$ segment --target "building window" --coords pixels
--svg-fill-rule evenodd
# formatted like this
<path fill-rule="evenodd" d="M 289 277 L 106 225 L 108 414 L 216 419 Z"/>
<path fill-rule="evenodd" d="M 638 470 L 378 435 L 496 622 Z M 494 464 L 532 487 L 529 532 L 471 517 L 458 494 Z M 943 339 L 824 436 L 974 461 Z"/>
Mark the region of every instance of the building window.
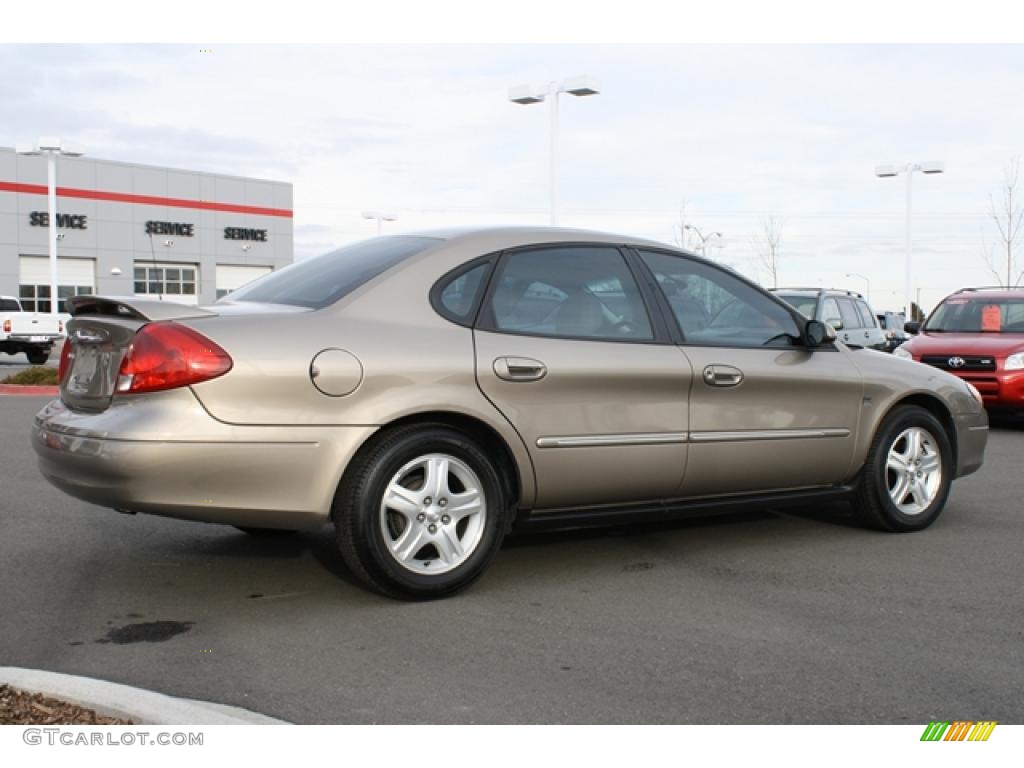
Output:
<path fill-rule="evenodd" d="M 47 313 L 51 311 L 51 290 L 49 285 L 41 285 L 21 284 L 19 288 L 19 298 L 24 311 L 29 312 L 38 312 Z M 65 299 L 77 295 L 85 295 L 94 293 L 92 286 L 58 285 L 58 313 L 67 313 Z"/>
<path fill-rule="evenodd" d="M 197 289 L 196 276 L 197 270 L 195 266 L 179 265 L 153 265 L 136 263 L 134 270 L 134 294 L 139 295 L 172 295 L 195 296 Z"/>

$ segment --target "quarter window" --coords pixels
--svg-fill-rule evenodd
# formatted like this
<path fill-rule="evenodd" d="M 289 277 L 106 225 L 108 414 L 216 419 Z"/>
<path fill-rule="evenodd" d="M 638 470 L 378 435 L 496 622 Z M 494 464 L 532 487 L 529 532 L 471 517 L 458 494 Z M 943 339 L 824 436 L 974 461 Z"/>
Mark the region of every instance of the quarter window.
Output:
<path fill-rule="evenodd" d="M 636 341 L 653 340 L 652 327 L 637 284 L 619 250 L 609 247 L 574 246 L 534 249 L 506 254 L 502 259 L 494 290 L 482 321 L 496 331 L 534 335 L 619 341 L 623 340 Z"/>
<path fill-rule="evenodd" d="M 470 321 L 490 263 L 481 263 L 451 279 L 441 288 L 437 300 L 440 305 L 439 309 L 443 315 L 456 322 Z"/>
<path fill-rule="evenodd" d="M 652 271 L 674 314 L 687 343 L 714 346 L 787 346 L 799 342 L 800 331 L 794 318 L 786 309 L 737 277 L 715 267 L 684 257 L 652 251 L 640 251 L 641 257 Z"/>

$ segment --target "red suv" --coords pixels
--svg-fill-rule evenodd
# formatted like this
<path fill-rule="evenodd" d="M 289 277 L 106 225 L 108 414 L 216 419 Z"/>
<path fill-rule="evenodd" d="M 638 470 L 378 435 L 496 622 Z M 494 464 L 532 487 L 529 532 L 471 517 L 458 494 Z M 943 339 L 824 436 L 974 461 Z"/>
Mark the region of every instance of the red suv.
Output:
<path fill-rule="evenodd" d="M 999 288 L 964 288 L 944 299 L 923 324 L 907 322 L 906 331 L 916 335 L 895 350 L 895 355 L 931 365 L 954 374 L 971 384 L 979 391 L 987 408 L 1024 411 L 1024 289 Z"/>

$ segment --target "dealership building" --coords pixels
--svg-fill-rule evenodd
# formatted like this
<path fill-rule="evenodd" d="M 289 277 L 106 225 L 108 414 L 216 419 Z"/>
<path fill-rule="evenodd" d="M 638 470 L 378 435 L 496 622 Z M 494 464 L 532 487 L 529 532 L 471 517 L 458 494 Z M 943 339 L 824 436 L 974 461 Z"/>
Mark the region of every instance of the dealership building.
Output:
<path fill-rule="evenodd" d="M 209 304 L 253 279 L 293 262 L 292 184 L 80 157 L 57 157 L 58 288 L 60 300 L 76 294 L 131 295 L 194 304 Z M 0 147 L 0 295 L 18 296 L 27 310 L 50 311 L 47 193 L 47 158 Z"/>

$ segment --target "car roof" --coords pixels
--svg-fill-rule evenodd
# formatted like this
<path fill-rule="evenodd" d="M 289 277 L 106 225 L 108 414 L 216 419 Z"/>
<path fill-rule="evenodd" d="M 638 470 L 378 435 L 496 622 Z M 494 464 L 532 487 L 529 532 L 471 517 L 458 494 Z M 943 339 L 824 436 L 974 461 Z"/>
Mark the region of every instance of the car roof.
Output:
<path fill-rule="evenodd" d="M 991 287 L 986 286 L 982 287 L 971 287 L 959 289 L 946 298 L 954 297 L 961 297 L 975 295 L 985 299 L 1024 299 L 1024 287 L 1018 288 L 1007 288 L 1003 286 L 995 286 Z"/>
<path fill-rule="evenodd" d="M 770 291 L 777 293 L 784 293 L 793 295 L 808 296 L 817 296 L 822 294 L 842 296 L 858 299 L 864 299 L 864 296 L 858 292 L 845 289 L 805 287 L 797 287 L 793 288 L 782 287 L 778 288 L 771 288 Z"/>
<path fill-rule="evenodd" d="M 442 239 L 451 242 L 474 246 L 483 252 L 494 251 L 526 245 L 561 242 L 595 242 L 622 245 L 642 246 L 683 252 L 700 259 L 697 255 L 667 243 L 626 235 L 586 229 L 543 226 L 503 226 L 499 227 L 457 227 L 407 232 L 401 235 Z"/>

